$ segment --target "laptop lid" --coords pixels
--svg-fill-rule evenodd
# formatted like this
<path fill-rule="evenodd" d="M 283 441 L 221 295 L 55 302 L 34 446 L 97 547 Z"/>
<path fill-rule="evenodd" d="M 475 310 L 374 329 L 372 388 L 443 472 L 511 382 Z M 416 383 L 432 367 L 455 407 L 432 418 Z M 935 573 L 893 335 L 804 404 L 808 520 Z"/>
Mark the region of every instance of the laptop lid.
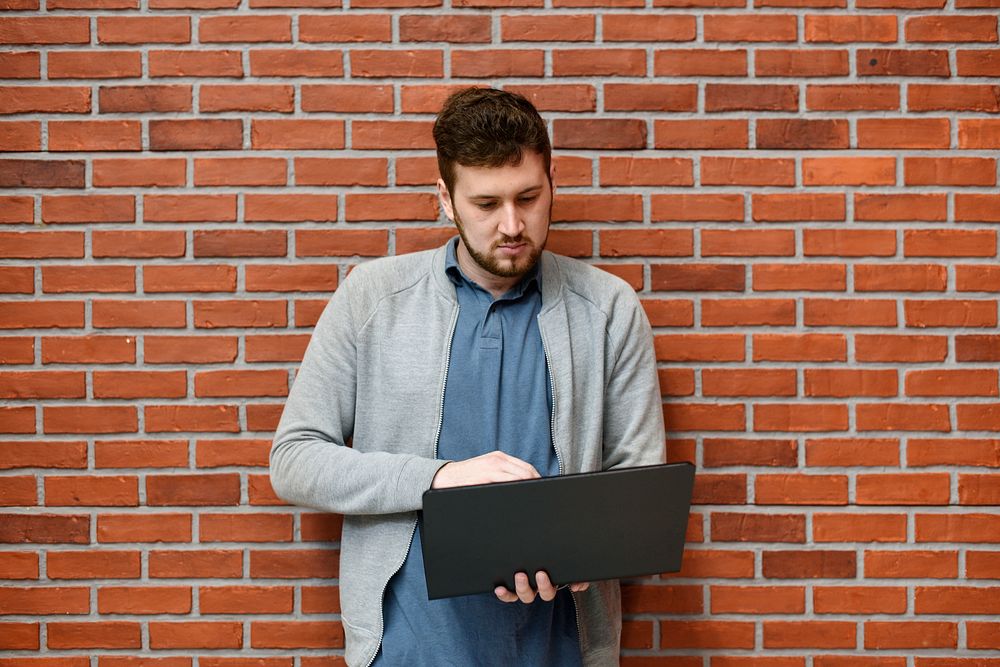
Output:
<path fill-rule="evenodd" d="M 421 534 L 426 582 L 430 599 L 493 591 L 498 584 L 514 590 L 513 574 L 524 570 L 533 583 L 536 570 L 545 570 L 555 585 L 678 571 L 681 563 L 695 469 L 691 463 L 673 463 L 512 482 L 428 490 L 423 495 Z"/>

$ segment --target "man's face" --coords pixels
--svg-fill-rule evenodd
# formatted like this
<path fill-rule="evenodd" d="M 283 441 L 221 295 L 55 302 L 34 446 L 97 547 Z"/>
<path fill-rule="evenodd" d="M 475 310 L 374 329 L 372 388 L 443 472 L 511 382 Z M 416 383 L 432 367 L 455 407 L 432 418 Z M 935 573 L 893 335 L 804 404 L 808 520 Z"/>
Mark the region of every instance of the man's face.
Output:
<path fill-rule="evenodd" d="M 542 156 L 533 151 L 524 151 L 520 164 L 497 167 L 470 167 L 455 165 L 454 193 L 449 194 L 442 181 L 438 180 L 438 190 L 447 216 L 456 224 L 463 242 L 459 249 L 459 263 L 469 272 L 463 256 L 466 252 L 474 264 L 472 273 L 489 279 L 519 277 L 532 268 L 537 261 L 545 245 L 550 221 L 552 198 L 551 174 L 546 173 Z M 469 275 L 475 280 L 477 275 Z"/>

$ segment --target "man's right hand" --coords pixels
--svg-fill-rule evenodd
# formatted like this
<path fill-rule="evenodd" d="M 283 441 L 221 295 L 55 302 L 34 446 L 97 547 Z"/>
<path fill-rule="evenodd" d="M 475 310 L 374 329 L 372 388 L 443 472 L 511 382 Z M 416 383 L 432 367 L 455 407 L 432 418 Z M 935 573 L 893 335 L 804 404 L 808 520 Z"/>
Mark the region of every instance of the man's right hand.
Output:
<path fill-rule="evenodd" d="M 499 451 L 495 451 L 466 460 L 449 462 L 440 468 L 433 479 L 431 487 L 435 489 L 499 482 L 504 482 L 539 478 L 540 476 L 536 469 L 529 463 Z"/>

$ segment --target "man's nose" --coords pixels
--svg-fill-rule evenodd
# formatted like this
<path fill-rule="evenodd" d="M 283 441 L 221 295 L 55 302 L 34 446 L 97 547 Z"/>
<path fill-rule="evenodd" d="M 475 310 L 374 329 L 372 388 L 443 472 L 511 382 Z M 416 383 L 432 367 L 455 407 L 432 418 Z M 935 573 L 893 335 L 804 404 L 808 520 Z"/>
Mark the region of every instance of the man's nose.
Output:
<path fill-rule="evenodd" d="M 518 209 L 512 204 L 504 206 L 501 212 L 501 218 L 498 229 L 502 234 L 512 237 L 516 237 L 520 235 L 524 228 L 524 224 Z"/>

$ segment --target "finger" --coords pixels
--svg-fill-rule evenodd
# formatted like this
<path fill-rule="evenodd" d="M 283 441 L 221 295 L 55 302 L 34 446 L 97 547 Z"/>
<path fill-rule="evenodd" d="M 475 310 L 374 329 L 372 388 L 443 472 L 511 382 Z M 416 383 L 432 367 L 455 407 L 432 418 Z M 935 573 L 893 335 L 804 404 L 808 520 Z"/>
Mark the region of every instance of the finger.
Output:
<path fill-rule="evenodd" d="M 498 599 L 504 602 L 510 603 L 518 601 L 518 596 L 514 593 L 510 591 L 504 586 L 497 586 L 494 592 Z"/>
<path fill-rule="evenodd" d="M 589 582 L 583 582 L 579 583 L 574 583 L 570 585 L 570 590 L 573 592 L 583 592 L 589 589 Z"/>
<path fill-rule="evenodd" d="M 502 469 L 509 474 L 515 475 L 517 479 L 525 479 L 538 478 L 541 476 L 534 467 L 530 463 L 498 450 L 495 452 L 497 460 L 502 462 Z"/>
<path fill-rule="evenodd" d="M 528 604 L 534 601 L 536 594 L 530 587 L 527 574 L 522 572 L 515 573 L 515 587 L 517 594 L 517 598 L 522 602 Z"/>
<path fill-rule="evenodd" d="M 553 586 L 549 577 L 545 571 L 537 571 L 535 575 L 536 584 L 538 591 L 538 595 L 545 601 L 550 601 L 555 598 L 557 591 L 555 587 Z"/>

